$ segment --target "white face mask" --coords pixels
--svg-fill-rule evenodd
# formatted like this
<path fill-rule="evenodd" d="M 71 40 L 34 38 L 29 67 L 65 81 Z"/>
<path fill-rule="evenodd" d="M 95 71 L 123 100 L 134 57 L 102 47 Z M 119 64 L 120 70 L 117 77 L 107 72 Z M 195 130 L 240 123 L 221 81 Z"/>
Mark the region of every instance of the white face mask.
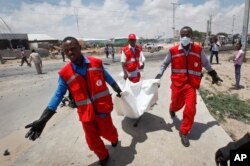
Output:
<path fill-rule="evenodd" d="M 183 44 L 181 45 L 185 47 L 186 46 L 189 44 L 190 44 L 191 40 L 191 38 L 185 36 L 180 38 L 180 43 Z"/>

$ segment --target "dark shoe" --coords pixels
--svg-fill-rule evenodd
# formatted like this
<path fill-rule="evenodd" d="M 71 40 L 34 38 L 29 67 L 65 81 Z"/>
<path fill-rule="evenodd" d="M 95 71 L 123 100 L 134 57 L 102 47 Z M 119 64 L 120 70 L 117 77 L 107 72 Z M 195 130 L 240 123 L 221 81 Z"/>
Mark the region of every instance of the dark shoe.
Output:
<path fill-rule="evenodd" d="M 182 134 L 180 131 L 179 134 L 180 135 L 182 144 L 186 147 L 189 147 L 190 145 L 189 139 L 188 139 L 187 135 Z"/>
<path fill-rule="evenodd" d="M 175 112 L 169 110 L 169 113 L 172 119 L 176 116 Z"/>
<path fill-rule="evenodd" d="M 105 159 L 101 160 L 99 160 L 99 164 L 102 166 L 105 166 L 107 163 L 109 159 L 109 155 L 107 155 L 107 157 Z"/>
<path fill-rule="evenodd" d="M 118 139 L 115 143 L 111 143 L 112 147 L 116 147 L 118 144 Z"/>

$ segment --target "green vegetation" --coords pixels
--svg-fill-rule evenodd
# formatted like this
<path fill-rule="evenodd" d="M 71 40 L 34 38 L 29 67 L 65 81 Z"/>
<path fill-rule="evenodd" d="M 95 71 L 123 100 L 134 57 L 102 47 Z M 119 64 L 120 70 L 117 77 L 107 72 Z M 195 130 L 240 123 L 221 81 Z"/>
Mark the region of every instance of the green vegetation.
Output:
<path fill-rule="evenodd" d="M 208 90 L 201 88 L 199 92 L 209 110 L 216 120 L 220 121 L 224 121 L 226 117 L 238 120 L 248 124 L 250 124 L 250 101 L 244 101 L 239 99 L 237 95 L 231 95 L 227 93 L 223 92 L 225 93 L 218 92 L 218 94 L 216 94 Z"/>

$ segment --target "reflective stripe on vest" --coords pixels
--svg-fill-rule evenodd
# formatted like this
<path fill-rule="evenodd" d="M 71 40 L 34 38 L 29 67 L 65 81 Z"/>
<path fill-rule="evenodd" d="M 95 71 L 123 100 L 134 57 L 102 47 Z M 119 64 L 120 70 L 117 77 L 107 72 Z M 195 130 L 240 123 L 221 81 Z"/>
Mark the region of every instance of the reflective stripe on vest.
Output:
<path fill-rule="evenodd" d="M 130 78 L 135 77 L 137 77 L 139 71 L 138 67 L 135 71 L 131 72 L 127 72 L 128 74 L 129 79 Z"/>
<path fill-rule="evenodd" d="M 86 105 L 91 103 L 91 100 L 89 99 L 84 99 L 86 100 L 75 101 L 75 102 L 77 106 Z"/>
<path fill-rule="evenodd" d="M 185 69 L 172 69 L 172 73 L 187 73 L 187 70 Z M 201 72 L 194 71 L 192 70 L 188 70 L 188 73 L 196 76 L 201 76 Z"/>
<path fill-rule="evenodd" d="M 127 64 L 132 63 L 136 61 L 139 61 L 139 58 L 134 59 L 136 58 L 132 58 L 126 62 Z"/>
<path fill-rule="evenodd" d="M 101 68 L 93 67 L 91 68 L 86 69 L 91 71 L 95 70 L 104 70 Z"/>
<path fill-rule="evenodd" d="M 78 76 L 80 75 L 77 73 L 76 73 L 70 77 L 69 80 L 68 79 L 66 83 L 69 84 Z"/>
<path fill-rule="evenodd" d="M 200 58 L 200 55 L 194 52 L 190 52 L 189 54 L 193 55 L 199 58 Z"/>
<path fill-rule="evenodd" d="M 184 53 L 180 53 L 180 54 L 173 55 L 172 58 L 175 58 L 180 56 L 184 56 L 185 54 Z"/>
<path fill-rule="evenodd" d="M 92 97 L 93 101 L 94 101 L 102 97 L 109 95 L 109 90 L 108 89 L 102 92 L 97 93 L 96 95 Z M 75 102 L 77 106 L 79 106 L 86 105 L 91 103 L 91 100 L 90 99 L 87 99 L 78 101 Z"/>

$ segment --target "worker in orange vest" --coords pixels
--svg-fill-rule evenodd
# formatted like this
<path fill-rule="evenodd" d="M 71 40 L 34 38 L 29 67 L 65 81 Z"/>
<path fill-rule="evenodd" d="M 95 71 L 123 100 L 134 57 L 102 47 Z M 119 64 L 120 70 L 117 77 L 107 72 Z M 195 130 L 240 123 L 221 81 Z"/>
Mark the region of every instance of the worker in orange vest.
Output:
<path fill-rule="evenodd" d="M 212 83 L 217 83 L 222 80 L 220 78 L 217 74 L 215 70 L 213 70 L 206 56 L 204 51 L 200 45 L 195 43 L 191 42 L 192 34 L 192 28 L 186 26 L 181 29 L 180 34 L 180 43 L 170 48 L 168 53 L 163 62 L 159 74 L 157 74 L 156 79 L 160 79 L 166 69 L 171 62 L 171 72 L 172 70 L 171 79 L 172 82 L 171 87 L 172 92 L 171 95 L 171 102 L 170 106 L 169 111 L 171 118 L 175 118 L 175 112 L 179 111 L 184 105 L 183 119 L 182 123 L 180 127 L 180 135 L 182 144 L 186 147 L 190 146 L 189 140 L 187 136 L 192 127 L 194 121 L 194 117 L 196 113 L 196 91 L 200 86 L 202 75 L 202 67 L 204 67 L 212 78 Z"/>
<path fill-rule="evenodd" d="M 142 51 L 142 47 L 136 44 L 136 35 L 132 33 L 133 34 L 129 34 L 128 39 L 128 45 L 122 48 L 122 50 L 121 61 L 125 80 L 128 78 L 131 82 L 135 83 L 140 81 L 141 76 L 140 74 L 140 70 L 144 68 L 144 64 L 145 58 Z"/>
<path fill-rule="evenodd" d="M 113 147 L 116 147 L 118 143 L 118 134 L 116 129 L 112 122 L 111 113 L 113 106 L 111 95 L 107 86 L 106 82 L 117 92 L 117 96 L 120 97 L 121 90 L 115 81 L 111 76 L 104 68 L 101 60 L 90 56 L 86 56 L 81 53 L 81 47 L 76 39 L 72 37 L 66 37 L 63 41 L 62 49 L 70 60 L 59 72 L 58 88 L 48 105 L 39 119 L 30 124 L 29 124 L 24 128 L 31 128 L 26 135 L 27 138 L 34 141 L 40 136 L 48 120 L 53 116 L 65 93 L 69 90 L 75 102 L 80 121 L 81 121 L 85 135 L 86 141 L 89 147 L 98 157 L 101 165 L 105 165 L 109 158 L 108 150 L 105 146 L 101 138 L 102 137 L 106 139 L 111 143 Z"/>

